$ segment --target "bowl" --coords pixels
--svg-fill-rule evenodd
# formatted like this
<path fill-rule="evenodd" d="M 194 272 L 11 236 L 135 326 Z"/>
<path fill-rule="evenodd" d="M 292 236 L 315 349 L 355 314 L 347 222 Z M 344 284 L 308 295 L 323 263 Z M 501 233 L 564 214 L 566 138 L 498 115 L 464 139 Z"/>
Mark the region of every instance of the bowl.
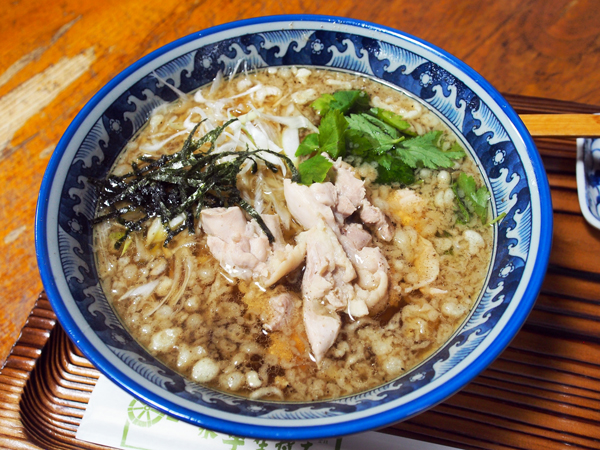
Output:
<path fill-rule="evenodd" d="M 600 229 L 600 179 L 597 174 L 600 168 L 600 139 L 584 138 L 577 138 L 577 157 L 576 170 L 578 197 L 581 210 L 584 217 L 588 223 L 598 229 Z"/>
<path fill-rule="evenodd" d="M 425 411 L 460 390 L 498 356 L 522 326 L 537 297 L 548 263 L 552 236 L 552 210 L 548 183 L 537 149 L 518 115 L 489 83 L 457 58 L 417 38 L 383 26 L 345 18 L 300 15 L 257 18 L 219 26 L 184 37 L 149 54 L 116 76 L 86 104 L 63 135 L 50 161 L 41 186 L 36 217 L 36 249 L 43 285 L 64 330 L 90 361 L 112 381 L 142 401 L 177 418 L 220 432 L 250 437 L 290 440 L 339 436 L 382 427 Z M 92 248 L 92 229 L 90 223 L 95 214 L 97 197 L 87 180 L 104 177 L 122 148 L 145 122 L 151 109 L 177 97 L 167 83 L 186 93 L 210 82 L 221 69 L 227 74 L 242 57 L 252 67 L 295 65 L 335 68 L 359 73 L 403 90 L 433 110 L 458 135 L 475 160 L 490 192 L 493 217 L 504 216 L 494 227 L 492 261 L 483 288 L 469 315 L 445 345 L 416 367 L 397 379 L 363 393 L 332 400 L 298 403 L 251 400 L 212 390 L 190 381 L 163 365 L 132 339 L 109 304 L 99 283 Z"/>

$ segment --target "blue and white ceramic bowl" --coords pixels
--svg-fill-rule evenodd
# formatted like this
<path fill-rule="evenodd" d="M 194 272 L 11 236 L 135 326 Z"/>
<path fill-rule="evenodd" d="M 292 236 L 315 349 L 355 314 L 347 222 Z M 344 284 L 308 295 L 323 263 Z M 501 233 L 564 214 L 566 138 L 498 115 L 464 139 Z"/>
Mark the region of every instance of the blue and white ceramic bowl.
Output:
<path fill-rule="evenodd" d="M 419 413 L 451 396 L 489 365 L 509 343 L 524 322 L 538 294 L 549 259 L 552 231 L 552 213 L 548 182 L 535 145 L 518 116 L 496 90 L 468 66 L 438 48 L 395 30 L 351 19 L 313 16 L 287 16 L 255 19 L 220 26 L 182 38 L 141 59 L 109 82 L 82 110 L 62 137 L 50 162 L 41 187 L 36 220 L 36 242 L 39 265 L 45 289 L 64 329 L 87 357 L 115 383 L 147 403 L 178 418 L 209 428 L 236 435 L 292 440 L 345 435 L 388 425 Z M 189 381 L 157 361 L 130 337 L 110 306 L 100 286 L 92 250 L 92 230 L 90 223 L 96 209 L 96 197 L 87 179 L 104 177 L 124 145 L 141 128 L 153 107 L 175 99 L 174 91 L 159 80 L 164 80 L 187 93 L 211 81 L 219 70 L 230 71 L 241 57 L 252 67 L 295 65 L 335 68 L 357 72 L 400 88 L 427 105 L 461 137 L 463 145 L 474 155 L 492 197 L 493 215 L 507 214 L 494 228 L 493 260 L 483 289 L 472 312 L 449 342 L 422 364 L 396 380 L 366 392 L 336 400 L 305 403 L 253 401 L 210 390 Z"/>
<path fill-rule="evenodd" d="M 582 213 L 589 224 L 600 230 L 600 138 L 579 138 L 577 141 L 577 160 L 576 171 L 579 203 Z"/>

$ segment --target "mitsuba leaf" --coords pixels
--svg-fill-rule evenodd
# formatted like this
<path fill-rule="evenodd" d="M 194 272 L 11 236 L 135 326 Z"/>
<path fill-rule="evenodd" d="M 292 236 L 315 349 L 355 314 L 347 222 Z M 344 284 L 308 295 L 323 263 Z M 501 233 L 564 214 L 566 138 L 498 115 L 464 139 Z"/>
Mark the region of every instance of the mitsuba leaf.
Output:
<path fill-rule="evenodd" d="M 302 156 L 309 155 L 319 149 L 319 133 L 311 133 L 306 136 L 296 151 L 295 156 Z"/>
<path fill-rule="evenodd" d="M 464 150 L 459 143 L 455 142 L 454 142 L 451 147 L 448 151 L 447 153 L 462 153 L 463 157 L 465 155 L 465 151 Z"/>
<path fill-rule="evenodd" d="M 397 155 L 407 164 L 412 168 L 416 168 L 420 165 L 431 169 L 448 168 L 454 166 L 454 160 L 459 159 L 466 155 L 459 145 L 459 150 L 442 151 L 438 145 L 439 139 L 442 133 L 441 131 L 432 131 L 420 136 L 403 141 L 398 147 L 396 151 Z"/>
<path fill-rule="evenodd" d="M 470 219 L 470 214 L 463 200 L 459 195 L 457 183 L 452 184 L 452 189 L 454 193 L 455 199 L 455 203 L 457 207 L 456 213 L 457 215 L 457 221 L 460 223 L 465 224 L 469 223 Z"/>
<path fill-rule="evenodd" d="M 373 148 L 374 154 L 382 154 L 388 151 L 401 141 L 405 139 L 395 128 L 388 125 L 384 122 L 368 114 L 351 114 L 348 118 L 348 123 L 352 129 L 357 130 L 369 136 L 377 142 L 377 146 Z"/>
<path fill-rule="evenodd" d="M 374 116 L 389 125 L 401 131 L 408 129 L 410 125 L 407 121 L 403 120 L 401 116 L 396 114 L 392 111 L 386 110 L 379 108 L 371 108 L 369 112 Z"/>
<path fill-rule="evenodd" d="M 368 94 L 361 90 L 347 90 L 345 91 L 338 91 L 332 94 L 324 94 L 312 103 L 311 105 L 321 116 L 325 116 L 330 110 L 337 110 L 345 114 L 351 111 L 363 111 L 368 109 L 370 100 Z"/>
<path fill-rule="evenodd" d="M 377 142 L 367 134 L 361 131 L 351 128 L 350 128 L 345 131 L 344 139 L 345 137 L 346 153 L 348 154 L 355 155 L 367 160 L 373 159 L 373 149 L 379 146 Z"/>
<path fill-rule="evenodd" d="M 390 154 L 384 154 L 377 159 L 378 165 L 378 177 L 376 180 L 377 183 L 384 184 L 399 183 L 405 185 L 411 185 L 414 181 L 414 172 L 411 168 L 398 158 Z"/>
<path fill-rule="evenodd" d="M 333 160 L 345 154 L 346 144 L 345 146 L 344 134 L 348 126 L 348 122 L 340 110 L 330 110 L 322 120 L 319 126 L 319 145 L 320 151 L 328 153 Z"/>
<path fill-rule="evenodd" d="M 370 99 L 368 94 L 364 91 L 360 90 L 349 90 L 347 91 L 338 91 L 333 94 L 335 100 L 330 107 L 339 110 L 345 114 L 351 111 L 355 111 L 357 112 L 369 109 L 369 103 Z"/>
<path fill-rule="evenodd" d="M 350 155 L 359 158 L 354 161 L 378 162 L 378 183 L 400 183 L 406 185 L 414 183 L 414 168 L 425 167 L 432 169 L 449 168 L 454 165 L 454 161 L 465 156 L 464 151 L 457 142 L 447 151 L 441 150 L 440 139 L 443 133 L 435 130 L 419 137 L 408 131 L 411 125 L 399 115 L 391 111 L 375 107 L 370 107 L 368 94 L 359 90 L 347 90 L 323 95 L 310 105 L 322 116 L 318 134 L 308 134 L 296 152 L 297 157 L 325 152 L 333 159 Z M 325 178 L 330 166 L 325 158 L 321 157 L 313 161 L 314 157 L 301 164 L 308 164 L 300 170 L 305 185 Z M 466 202 L 474 202 L 480 212 L 482 202 L 488 201 L 484 195 L 475 191 Z M 476 211 L 470 203 L 461 204 L 464 210 L 463 219 L 468 222 L 470 211 Z"/>
<path fill-rule="evenodd" d="M 319 115 L 324 116 L 326 115 L 330 108 L 330 104 L 335 101 L 335 97 L 331 94 L 323 94 L 314 101 L 311 105 L 316 111 Z"/>
<path fill-rule="evenodd" d="M 300 174 L 302 184 L 309 185 L 316 182 L 320 183 L 324 181 L 328 172 L 333 165 L 332 161 L 321 155 L 317 155 L 303 162 L 297 167 Z"/>
<path fill-rule="evenodd" d="M 462 190 L 463 195 L 462 200 L 468 209 L 477 215 L 483 224 L 487 223 L 488 210 L 488 205 L 490 197 L 490 194 L 486 187 L 477 188 L 475 179 L 471 176 L 461 172 L 457 178 L 456 185 L 459 191 L 455 190 L 458 199 L 461 200 L 460 194 Z"/>

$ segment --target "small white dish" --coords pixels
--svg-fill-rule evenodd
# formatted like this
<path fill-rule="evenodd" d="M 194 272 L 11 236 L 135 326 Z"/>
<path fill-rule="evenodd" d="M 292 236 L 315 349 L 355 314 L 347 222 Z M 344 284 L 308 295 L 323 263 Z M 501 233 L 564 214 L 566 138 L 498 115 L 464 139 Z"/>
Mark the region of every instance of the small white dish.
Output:
<path fill-rule="evenodd" d="M 600 229 L 600 138 L 579 138 L 577 141 L 577 157 L 576 172 L 578 196 L 580 207 L 584 217 L 588 223 L 598 229 Z"/>

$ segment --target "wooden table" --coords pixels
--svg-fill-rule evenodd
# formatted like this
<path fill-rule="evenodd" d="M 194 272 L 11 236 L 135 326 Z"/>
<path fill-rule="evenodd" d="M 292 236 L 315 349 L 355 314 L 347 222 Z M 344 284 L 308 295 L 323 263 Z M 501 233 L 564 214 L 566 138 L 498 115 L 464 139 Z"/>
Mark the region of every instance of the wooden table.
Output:
<path fill-rule="evenodd" d="M 476 0 L 431 0 L 427 2 L 396 0 L 280 1 L 142 0 L 65 0 L 54 2 L 35 0 L 4 0 L 0 24 L 0 224 L 0 362 L 5 360 L 42 288 L 36 265 L 33 235 L 35 204 L 44 169 L 63 131 L 91 96 L 115 75 L 143 55 L 179 37 L 210 26 L 260 15 L 299 13 L 338 15 L 363 19 L 400 29 L 433 43 L 465 61 L 502 92 L 592 104 L 588 111 L 600 110 L 600 6 L 597 0 L 505 0 L 496 2 Z M 600 419 L 599 373 L 600 361 L 600 233 L 586 224 L 580 213 L 575 192 L 573 143 L 558 139 L 538 142 L 550 180 L 555 213 L 554 243 L 549 273 L 534 313 L 500 363 L 500 371 L 519 385 L 519 358 L 512 358 L 512 352 L 539 352 L 548 345 L 548 355 L 565 360 L 550 367 L 543 361 L 533 365 L 542 372 L 526 375 L 536 379 L 552 372 L 557 385 L 534 395 L 556 402 L 552 415 L 573 414 L 586 425 L 566 432 L 587 434 L 586 448 L 600 448 L 600 442 L 586 430 Z M 510 95 L 509 100 L 523 111 L 582 110 L 573 106 L 531 101 Z M 588 380 L 575 388 L 566 383 L 565 373 L 577 373 Z M 518 393 L 511 392 L 506 401 L 518 402 Z M 561 441 L 549 429 L 547 439 Z M 477 392 L 480 386 L 476 382 L 468 388 Z M 545 408 L 534 403 L 526 408 Z"/>

